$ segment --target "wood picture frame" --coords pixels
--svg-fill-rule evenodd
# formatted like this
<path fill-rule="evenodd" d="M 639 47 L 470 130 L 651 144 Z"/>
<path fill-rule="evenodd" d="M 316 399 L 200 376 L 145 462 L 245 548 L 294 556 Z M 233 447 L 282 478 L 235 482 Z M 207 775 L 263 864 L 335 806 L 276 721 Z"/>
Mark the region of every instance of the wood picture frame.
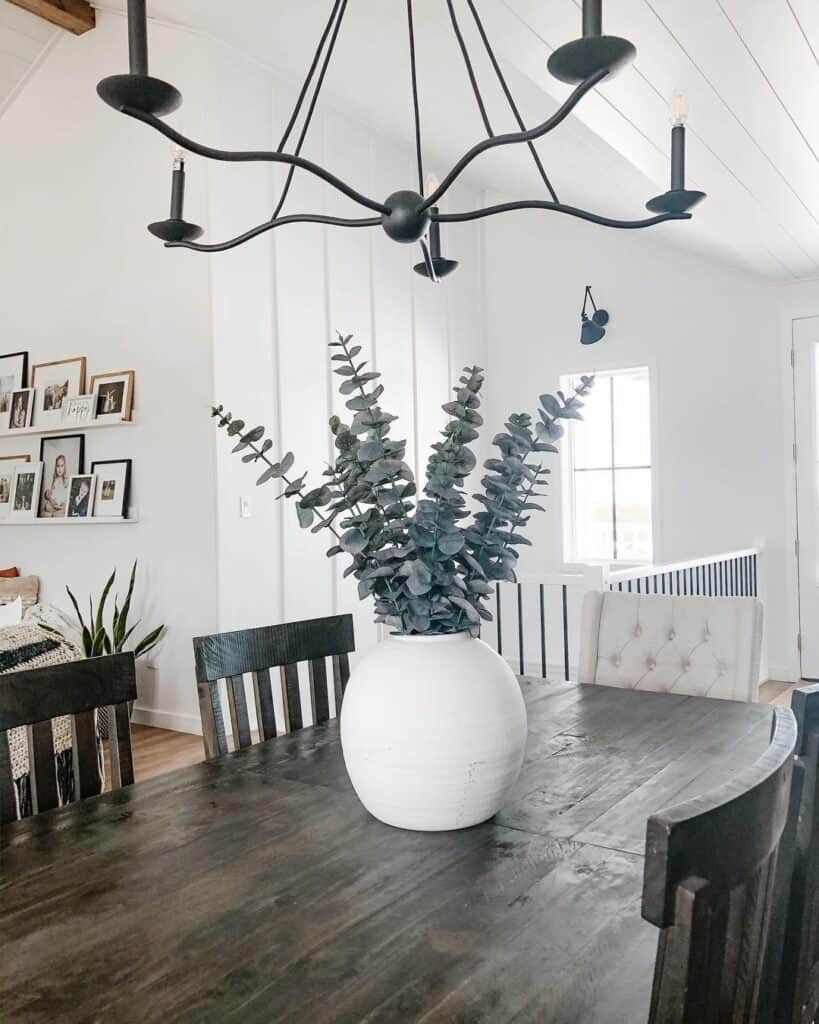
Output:
<path fill-rule="evenodd" d="M 87 359 L 84 355 L 32 365 L 29 385 L 37 390 L 33 420 L 35 426 L 56 426 L 61 424 L 65 399 L 81 395 L 85 392 Z"/>
<path fill-rule="evenodd" d="M 90 391 L 96 397 L 95 419 L 104 422 L 127 421 L 131 419 L 135 378 L 135 371 L 127 370 L 94 374 L 91 378 Z"/>

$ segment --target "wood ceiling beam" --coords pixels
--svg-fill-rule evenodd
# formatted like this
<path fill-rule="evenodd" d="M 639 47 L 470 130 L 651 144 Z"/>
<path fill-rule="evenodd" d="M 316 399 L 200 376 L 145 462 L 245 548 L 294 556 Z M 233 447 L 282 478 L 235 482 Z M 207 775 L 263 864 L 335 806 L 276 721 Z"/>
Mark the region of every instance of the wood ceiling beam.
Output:
<path fill-rule="evenodd" d="M 94 9 L 87 0 L 8 0 L 8 2 L 33 14 L 76 35 L 80 35 L 95 27 L 95 13 Z"/>

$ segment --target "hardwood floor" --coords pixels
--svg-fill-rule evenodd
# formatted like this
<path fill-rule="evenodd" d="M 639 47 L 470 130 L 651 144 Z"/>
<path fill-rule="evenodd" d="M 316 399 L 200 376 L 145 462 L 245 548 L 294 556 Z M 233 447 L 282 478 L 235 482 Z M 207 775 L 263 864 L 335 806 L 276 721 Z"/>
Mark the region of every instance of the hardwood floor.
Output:
<path fill-rule="evenodd" d="M 132 738 L 135 766 L 136 781 L 152 778 L 204 760 L 203 742 L 200 736 L 133 724 L 132 729 Z M 760 688 L 760 703 L 784 706 L 790 706 L 791 692 L 800 685 L 768 680 Z M 106 785 L 110 787 L 110 775 L 106 742 L 105 747 L 106 773 Z"/>
<path fill-rule="evenodd" d="M 132 745 L 134 760 L 135 780 L 140 781 L 164 774 L 204 760 L 204 750 L 201 736 L 156 728 L 132 723 Z M 110 788 L 110 774 L 108 744 L 104 742 L 106 788 Z"/>

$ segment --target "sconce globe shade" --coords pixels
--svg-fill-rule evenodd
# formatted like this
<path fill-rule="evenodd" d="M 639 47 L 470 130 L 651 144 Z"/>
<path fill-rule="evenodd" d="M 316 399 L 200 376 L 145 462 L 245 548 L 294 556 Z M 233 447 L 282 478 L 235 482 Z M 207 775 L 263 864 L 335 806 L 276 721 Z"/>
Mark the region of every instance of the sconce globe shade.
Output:
<path fill-rule="evenodd" d="M 601 308 L 594 311 L 591 318 L 594 324 L 600 327 L 604 327 L 609 323 L 610 316 L 607 310 Z"/>
<path fill-rule="evenodd" d="M 580 341 L 582 345 L 591 345 L 601 340 L 605 334 L 605 329 L 592 321 L 584 315 L 582 318 Z"/>

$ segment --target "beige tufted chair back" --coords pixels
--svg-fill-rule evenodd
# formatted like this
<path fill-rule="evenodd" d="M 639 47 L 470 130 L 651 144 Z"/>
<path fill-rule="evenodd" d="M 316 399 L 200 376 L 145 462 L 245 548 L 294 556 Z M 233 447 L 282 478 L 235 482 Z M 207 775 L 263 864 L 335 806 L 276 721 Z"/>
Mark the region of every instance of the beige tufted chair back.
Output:
<path fill-rule="evenodd" d="M 582 616 L 578 682 L 754 702 L 758 695 L 763 615 L 763 606 L 757 598 L 641 595 L 632 592 L 590 592 L 585 595 Z"/>

